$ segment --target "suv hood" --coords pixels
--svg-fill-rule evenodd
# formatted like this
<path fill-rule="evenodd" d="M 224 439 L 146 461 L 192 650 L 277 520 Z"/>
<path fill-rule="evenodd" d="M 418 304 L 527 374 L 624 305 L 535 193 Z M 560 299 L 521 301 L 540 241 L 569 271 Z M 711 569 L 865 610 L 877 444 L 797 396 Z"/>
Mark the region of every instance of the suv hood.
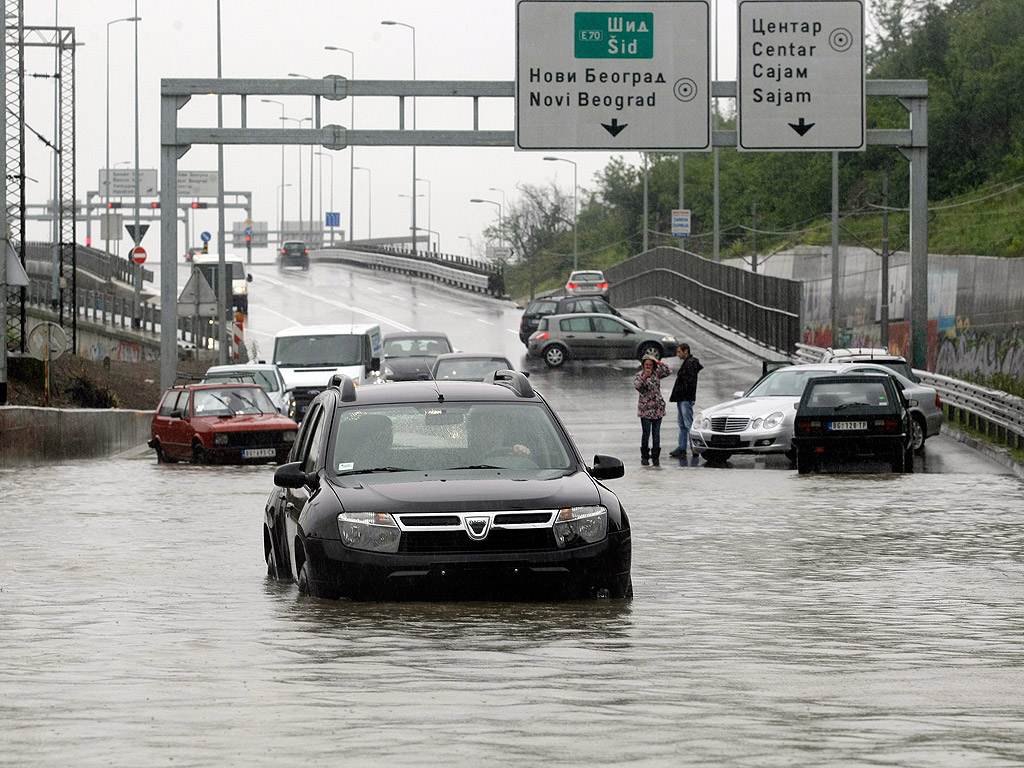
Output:
<path fill-rule="evenodd" d="M 601 498 L 595 481 L 583 470 L 564 476 L 556 476 L 549 479 L 534 479 L 538 470 L 471 470 L 353 475 L 330 479 L 330 484 L 345 509 L 355 510 L 372 509 L 376 511 L 394 513 L 442 512 L 448 511 L 547 510 L 570 506 L 599 504 Z"/>

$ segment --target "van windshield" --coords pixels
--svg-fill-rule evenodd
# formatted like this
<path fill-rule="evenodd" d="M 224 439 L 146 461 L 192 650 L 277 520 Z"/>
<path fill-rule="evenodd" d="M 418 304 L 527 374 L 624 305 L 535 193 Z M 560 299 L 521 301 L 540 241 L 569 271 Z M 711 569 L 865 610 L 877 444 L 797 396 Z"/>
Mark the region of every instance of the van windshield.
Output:
<path fill-rule="evenodd" d="M 293 336 L 279 337 L 275 342 L 274 361 L 278 366 L 291 368 L 309 366 L 323 366 L 340 367 L 360 365 L 364 363 L 364 335 L 312 335 L 310 336 Z"/>

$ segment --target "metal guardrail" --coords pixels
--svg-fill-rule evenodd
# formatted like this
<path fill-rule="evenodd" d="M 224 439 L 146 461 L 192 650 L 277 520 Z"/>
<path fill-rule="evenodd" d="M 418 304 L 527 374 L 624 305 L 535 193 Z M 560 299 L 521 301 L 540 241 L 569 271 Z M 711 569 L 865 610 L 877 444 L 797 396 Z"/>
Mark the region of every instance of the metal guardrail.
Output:
<path fill-rule="evenodd" d="M 974 429 L 1017 450 L 1024 448 L 1024 399 L 1007 393 L 924 370 L 914 369 L 914 373 L 921 382 L 936 389 L 940 397 L 948 421 Z M 810 363 L 821 362 L 825 349 L 803 344 L 796 344 L 797 352 L 793 357 L 799 362 Z"/>
<path fill-rule="evenodd" d="M 389 271 L 398 272 L 441 282 L 466 290 L 498 296 L 504 296 L 504 280 L 500 270 L 481 262 L 447 254 L 394 252 L 363 247 L 321 249 L 311 252 L 312 260 L 340 262 Z"/>

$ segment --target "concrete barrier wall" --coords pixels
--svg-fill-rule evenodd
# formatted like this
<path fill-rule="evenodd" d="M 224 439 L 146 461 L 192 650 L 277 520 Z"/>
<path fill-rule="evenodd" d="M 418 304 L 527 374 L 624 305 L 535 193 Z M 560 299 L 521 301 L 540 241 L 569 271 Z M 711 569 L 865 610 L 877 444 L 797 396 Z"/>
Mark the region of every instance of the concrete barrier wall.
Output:
<path fill-rule="evenodd" d="M 60 409 L 36 407 L 4 406 L 0 408 L 0 468 L 35 465 L 74 459 L 104 457 L 145 444 L 150 438 L 150 426 L 154 412 L 113 409 Z"/>

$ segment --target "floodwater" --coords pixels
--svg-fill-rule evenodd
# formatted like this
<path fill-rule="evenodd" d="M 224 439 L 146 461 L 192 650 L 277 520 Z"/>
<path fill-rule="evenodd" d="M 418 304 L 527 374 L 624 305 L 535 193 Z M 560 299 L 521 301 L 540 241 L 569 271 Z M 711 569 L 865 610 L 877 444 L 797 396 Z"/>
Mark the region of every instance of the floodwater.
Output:
<path fill-rule="evenodd" d="M 1024 763 L 1024 531 L 1021 481 L 1007 474 L 823 475 L 668 466 L 650 472 L 630 465 L 625 478 L 610 483 L 627 505 L 634 529 L 634 600 L 555 603 L 348 603 L 301 598 L 293 585 L 267 579 L 262 557 L 261 510 L 272 485 L 272 468 L 227 468 L 157 465 L 150 454 L 1 473 L 3 570 L 0 574 L 0 765 L 76 766 L 335 765 L 813 765 L 998 766 Z"/>

